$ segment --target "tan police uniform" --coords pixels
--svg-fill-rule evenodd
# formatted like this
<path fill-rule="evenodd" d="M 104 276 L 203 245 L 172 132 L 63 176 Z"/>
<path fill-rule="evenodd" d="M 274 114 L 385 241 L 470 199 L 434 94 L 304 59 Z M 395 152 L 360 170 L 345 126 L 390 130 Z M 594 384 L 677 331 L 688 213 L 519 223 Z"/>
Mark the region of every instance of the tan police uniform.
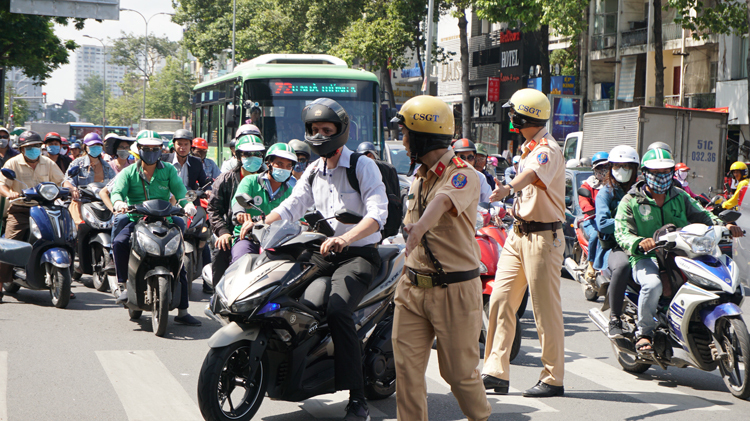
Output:
<path fill-rule="evenodd" d="M 514 207 L 515 222 L 514 230 L 507 238 L 499 261 L 490 301 L 489 322 L 483 374 L 509 381 L 510 350 L 514 339 L 516 315 L 528 284 L 537 329 L 541 344 L 543 369 L 540 378 L 542 382 L 554 386 L 562 386 L 564 373 L 564 333 L 560 291 L 560 278 L 565 240 L 562 229 L 564 219 L 565 169 L 563 154 L 557 143 L 544 127 L 533 139 L 525 142 L 518 174 L 531 167 L 540 180 L 525 187 L 516 197 Z"/>
<path fill-rule="evenodd" d="M 453 151 L 449 149 L 432 168 L 420 167 L 409 192 L 409 207 L 405 217 L 405 224 L 416 223 L 428 205 L 438 195 L 446 195 L 452 202 L 453 210 L 441 216 L 438 223 L 425 234 L 426 244 L 446 275 L 442 277 L 435 276 L 438 270 L 422 243 L 410 253 L 406 262 L 406 273 L 400 278 L 395 297 L 395 311 L 393 333 L 394 354 L 396 363 L 398 419 L 404 421 L 428 421 L 425 373 L 433 340 L 437 336 L 437 351 L 441 375 L 448 383 L 463 413 L 471 420 L 486 420 L 491 413 L 491 407 L 487 401 L 481 377 L 477 368 L 480 356 L 477 344 L 480 335 L 482 319 L 482 293 L 479 275 L 480 250 L 474 236 L 477 206 L 480 188 L 472 167 L 456 157 Z"/>

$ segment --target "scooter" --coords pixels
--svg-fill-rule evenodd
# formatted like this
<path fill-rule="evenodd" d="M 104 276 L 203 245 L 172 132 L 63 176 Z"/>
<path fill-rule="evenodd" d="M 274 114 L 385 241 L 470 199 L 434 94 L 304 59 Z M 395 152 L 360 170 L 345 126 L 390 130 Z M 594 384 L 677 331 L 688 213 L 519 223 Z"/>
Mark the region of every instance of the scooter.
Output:
<path fill-rule="evenodd" d="M 127 208 L 127 213 L 142 216 L 136 224 L 131 240 L 131 250 L 128 265 L 127 290 L 127 307 L 131 319 L 139 319 L 144 311 L 152 311 L 152 328 L 156 336 L 165 336 L 168 320 L 168 313 L 179 305 L 181 298 L 181 286 L 179 279 L 184 253 L 183 237 L 180 228 L 168 222 L 166 218 L 184 216 L 184 209 L 162 200 L 150 200 Z"/>
<path fill-rule="evenodd" d="M 79 278 L 83 274 L 92 275 L 94 288 L 105 293 L 109 288 L 106 270 L 111 258 L 110 252 L 112 245 L 111 233 L 113 221 L 113 214 L 104 204 L 99 196 L 99 192 L 105 187 L 106 183 L 91 183 L 79 188 L 82 215 L 84 223 L 79 225 L 79 240 L 77 246 L 80 273 L 75 278 Z"/>
<path fill-rule="evenodd" d="M 185 247 L 185 253 L 183 265 L 187 273 L 187 278 L 189 283 L 200 276 L 203 265 L 203 250 L 211 236 L 211 232 L 208 225 L 208 219 L 206 210 L 207 204 L 206 207 L 202 206 L 196 206 L 196 215 L 192 217 L 187 217 L 187 227 L 183 236 Z M 199 190 L 191 190 L 187 192 L 186 199 L 191 202 L 200 199 L 202 203 L 206 197 L 205 189 L 213 182 L 211 181 Z"/>
<path fill-rule="evenodd" d="M 729 236 L 728 229 L 722 226 L 708 226 L 701 224 L 691 224 L 678 231 L 669 232 L 655 238 L 657 249 L 663 249 L 666 256 L 659 268 L 667 272 L 672 284 L 672 289 L 677 291 L 666 306 L 659 305 L 656 317 L 658 324 L 652 339 L 653 352 L 638 352 L 634 347 L 638 305 L 639 286 L 634 283 L 629 286 L 626 292 L 623 318 L 624 338 L 614 338 L 610 339 L 618 361 L 625 371 L 641 374 L 654 364 L 664 369 L 668 366 L 682 368 L 690 366 L 706 371 L 713 371 L 718 367 L 725 384 L 733 395 L 742 399 L 750 398 L 750 336 L 740 308 L 744 299 L 738 276 L 741 269 L 727 256 L 722 254 L 717 244 L 718 240 Z M 608 334 L 608 318 L 597 308 L 589 310 L 589 317 L 604 334 Z M 739 218 L 739 212 L 725 210 L 721 217 L 726 222 L 731 222 Z"/>
<path fill-rule="evenodd" d="M 200 371 L 197 393 L 200 410 L 205 420 L 249 420 L 254 417 L 264 398 L 297 402 L 319 395 L 335 392 L 334 373 L 334 347 L 324 313 L 330 287 L 330 277 L 318 277 L 318 267 L 310 261 L 312 255 L 328 237 L 320 232 L 333 232 L 326 220 L 317 212 L 304 217 L 314 228 L 305 232 L 299 222 L 277 221 L 270 225 L 255 225 L 251 234 L 260 244 L 260 255 L 247 254 L 233 263 L 216 287 L 206 314 L 224 325 L 209 340 L 210 349 Z M 387 398 L 396 391 L 395 364 L 391 339 L 396 285 L 405 263 L 405 249 L 403 245 L 379 245 L 378 250 L 383 264 L 353 315 L 363 354 L 362 362 L 365 381 L 365 396 L 370 400 Z M 356 224 L 362 217 L 352 212 L 341 210 L 334 215 L 337 221 L 347 224 Z"/>
<path fill-rule="evenodd" d="M 589 240 L 581 226 L 584 221 L 580 217 L 575 220 L 575 227 L 576 237 L 578 241 L 578 248 L 580 248 L 580 255 L 579 262 L 575 262 L 572 257 L 567 257 L 564 262 L 564 267 L 573 278 L 575 280 L 581 284 L 586 299 L 593 302 L 598 300 L 599 297 L 606 297 L 607 292 L 611 279 L 611 272 L 608 267 L 601 270 L 597 270 L 595 279 L 591 280 L 587 280 L 585 276 L 585 272 L 588 266 L 588 256 Z"/>
<path fill-rule="evenodd" d="M 22 287 L 34 290 L 49 290 L 53 305 L 58 308 L 64 308 L 68 305 L 71 294 L 71 271 L 75 250 L 75 244 L 77 233 L 75 224 L 66 206 L 55 204 L 58 199 L 64 201 L 69 199 L 70 193 L 67 188 L 61 188 L 50 182 L 43 182 L 34 187 L 23 190 L 21 197 L 12 201 L 36 202 L 38 204 L 30 208 L 30 217 L 29 242 L 32 246 L 31 255 L 24 265 L 13 268 L 12 283 L 4 283 L 4 290 L 9 293 L 16 293 Z M 17 174 L 12 170 L 4 168 L 0 172 L 8 179 L 15 180 Z"/>

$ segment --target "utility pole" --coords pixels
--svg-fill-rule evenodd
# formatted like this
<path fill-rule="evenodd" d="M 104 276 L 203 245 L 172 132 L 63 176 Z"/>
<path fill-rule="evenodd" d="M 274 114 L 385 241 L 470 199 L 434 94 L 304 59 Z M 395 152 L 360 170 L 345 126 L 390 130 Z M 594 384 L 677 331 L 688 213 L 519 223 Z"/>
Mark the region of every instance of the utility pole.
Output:
<path fill-rule="evenodd" d="M 233 9 L 232 32 L 232 50 L 231 54 L 232 60 L 232 70 L 233 72 L 236 66 L 235 51 L 235 41 L 236 35 L 235 37 L 236 29 L 236 0 L 233 0 Z"/>
<path fill-rule="evenodd" d="M 433 33 L 434 21 L 433 17 L 434 11 L 434 0 L 429 0 L 428 4 L 427 33 L 426 42 L 427 40 L 426 50 L 424 78 L 422 89 L 423 94 L 429 94 L 429 90 L 431 71 L 431 60 L 433 37 Z"/>

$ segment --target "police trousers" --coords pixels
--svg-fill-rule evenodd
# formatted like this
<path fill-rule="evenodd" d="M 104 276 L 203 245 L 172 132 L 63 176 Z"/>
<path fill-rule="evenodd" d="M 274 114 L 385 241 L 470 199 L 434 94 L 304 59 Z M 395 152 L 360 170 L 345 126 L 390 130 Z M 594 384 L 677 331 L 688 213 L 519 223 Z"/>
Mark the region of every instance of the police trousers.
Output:
<path fill-rule="evenodd" d="M 560 273 L 562 265 L 565 238 L 561 229 L 557 233 L 557 240 L 553 240 L 553 232 L 549 230 L 529 233 L 521 237 L 512 231 L 507 238 L 498 263 L 497 270 L 489 305 L 489 321 L 485 351 L 485 362 L 482 373 L 505 380 L 509 380 L 510 354 L 515 332 L 516 314 L 528 285 L 538 334 L 541 344 L 543 369 L 539 379 L 544 383 L 555 386 L 562 386 L 564 373 L 564 330 L 560 291 Z"/>
<path fill-rule="evenodd" d="M 482 322 L 482 286 L 479 278 L 450 284 L 446 287 L 420 288 L 413 285 L 406 276 L 402 274 L 395 295 L 395 311 L 392 338 L 397 378 L 396 387 L 397 415 L 399 421 L 428 421 L 425 374 L 434 338 L 437 337 L 437 351 L 440 374 L 449 385 L 462 411 L 470 421 L 487 421 L 492 409 L 488 402 L 480 373 L 477 368 L 480 359 L 478 344 Z"/>

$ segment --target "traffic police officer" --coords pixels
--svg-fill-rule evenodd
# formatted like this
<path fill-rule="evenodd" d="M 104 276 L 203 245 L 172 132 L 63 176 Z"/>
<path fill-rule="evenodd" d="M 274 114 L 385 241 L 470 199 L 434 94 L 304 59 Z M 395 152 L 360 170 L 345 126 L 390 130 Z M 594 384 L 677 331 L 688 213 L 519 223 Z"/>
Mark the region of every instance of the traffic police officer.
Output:
<path fill-rule="evenodd" d="M 560 293 L 560 270 L 563 260 L 564 240 L 562 224 L 564 220 L 565 164 L 561 148 L 545 128 L 550 112 L 550 103 L 544 94 L 534 89 L 521 89 L 503 106 L 510 109 L 509 116 L 526 140 L 522 146 L 522 153 L 517 177 L 494 190 L 492 200 L 498 200 L 510 194 L 516 195 L 513 211 L 515 219 L 514 230 L 508 237 L 502 251 L 490 300 L 489 319 L 483 375 L 485 387 L 501 394 L 507 393 L 509 385 L 509 358 L 515 330 L 516 314 L 528 284 L 532 300 L 534 316 L 541 344 L 543 369 L 538 384 L 522 393 L 528 397 L 563 396 L 564 354 L 564 332 Z"/>
<path fill-rule="evenodd" d="M 477 367 L 479 360 L 477 341 L 480 335 L 482 315 L 481 282 L 479 276 L 479 247 L 474 237 L 476 212 L 480 188 L 473 169 L 448 149 L 454 130 L 453 112 L 448 105 L 435 97 L 423 95 L 411 99 L 404 104 L 394 121 L 401 125 L 404 145 L 412 160 L 411 174 L 417 162 L 421 164 L 408 195 L 409 204 L 404 223 L 408 237 L 406 245 L 407 258 L 405 272 L 399 280 L 395 298 L 393 341 L 397 380 L 397 405 L 398 419 L 408 421 L 428 421 L 425 373 L 433 340 L 437 336 L 437 350 L 441 376 L 449 383 L 462 411 L 469 420 L 487 420 L 491 412 Z"/>

